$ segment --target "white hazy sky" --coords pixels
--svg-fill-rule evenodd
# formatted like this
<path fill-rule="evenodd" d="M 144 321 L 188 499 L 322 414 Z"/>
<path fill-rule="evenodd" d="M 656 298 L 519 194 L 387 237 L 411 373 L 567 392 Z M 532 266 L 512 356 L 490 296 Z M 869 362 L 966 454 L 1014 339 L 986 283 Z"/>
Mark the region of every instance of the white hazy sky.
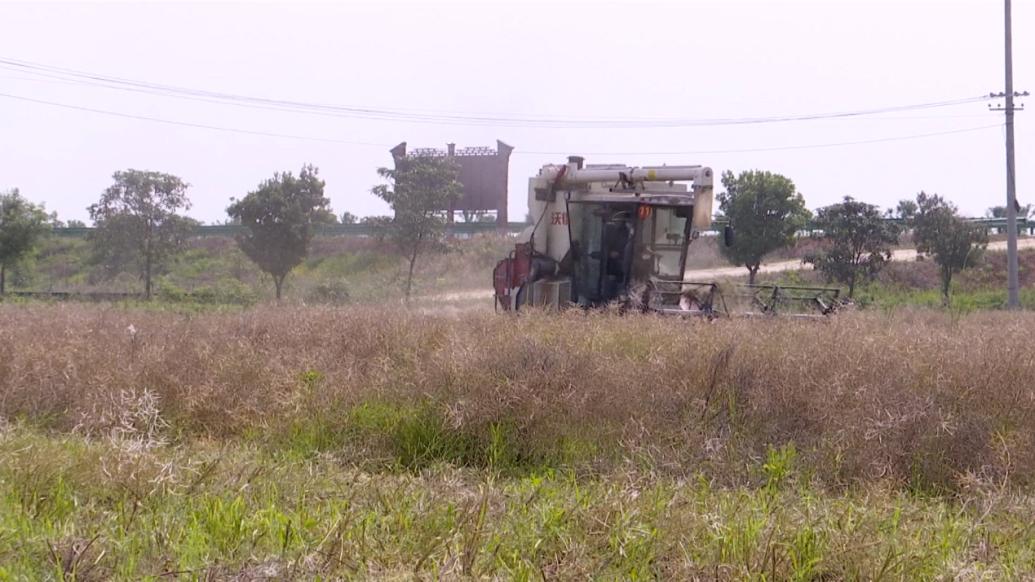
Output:
<path fill-rule="evenodd" d="M 719 118 L 804 114 L 867 109 L 980 96 L 1003 88 L 1003 3 L 998 0 L 838 0 L 810 1 L 686 0 L 676 3 L 558 2 L 177 3 L 0 3 L 0 57 L 150 82 L 238 94 L 343 105 L 530 117 Z M 638 129 L 573 129 L 436 125 L 307 115 L 155 96 L 58 81 L 0 67 L 0 189 L 15 187 L 65 218 L 83 219 L 116 170 L 131 168 L 173 172 L 191 183 L 192 217 L 208 222 L 224 219 L 230 196 L 242 196 L 275 171 L 318 165 L 335 210 L 364 215 L 388 212 L 369 192 L 377 167 L 392 164 L 388 149 L 403 140 L 412 147 L 493 145 L 498 138 L 516 147 L 511 165 L 510 213 L 518 221 L 526 214 L 526 179 L 542 165 L 582 153 L 590 163 L 702 164 L 723 170 L 766 169 L 789 176 L 813 209 L 849 195 L 886 207 L 923 189 L 953 199 L 967 215 L 979 215 L 1005 198 L 1002 114 L 990 113 L 985 102 L 859 118 L 756 125 Z M 1014 0 L 1015 89 L 1035 88 L 1035 0 Z M 1035 202 L 1035 111 L 1017 113 L 1018 198 Z M 357 142 L 363 145 L 250 135 L 155 123 L 17 100 L 10 96 L 227 128 Z M 834 147 L 801 147 L 969 130 L 961 133 Z"/>

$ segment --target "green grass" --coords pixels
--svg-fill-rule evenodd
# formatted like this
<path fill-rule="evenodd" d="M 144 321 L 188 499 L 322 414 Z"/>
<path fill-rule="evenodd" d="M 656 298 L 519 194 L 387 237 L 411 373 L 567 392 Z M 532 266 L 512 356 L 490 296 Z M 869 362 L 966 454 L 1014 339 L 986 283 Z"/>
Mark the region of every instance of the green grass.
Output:
<path fill-rule="evenodd" d="M 406 263 L 383 242 L 355 237 L 316 238 L 311 254 L 287 279 L 285 295 L 287 302 L 330 305 L 367 304 L 401 300 Z M 212 305 L 248 306 L 272 300 L 273 283 L 248 260 L 230 238 L 193 239 L 188 250 L 179 256 L 156 281 L 156 302 L 202 311 Z M 52 238 L 9 274 L 12 290 L 99 290 L 140 292 L 140 279 L 129 272 L 108 278 L 102 268 L 89 262 L 89 246 L 86 240 Z M 414 292 L 419 296 L 469 289 L 488 289 L 492 266 L 512 248 L 512 239 L 486 236 L 467 240 L 452 240 L 447 253 L 430 253 L 418 263 Z M 858 306 L 883 310 L 916 307 L 942 309 L 937 270 L 932 261 L 895 262 L 886 267 L 875 282 L 861 284 L 855 295 Z M 951 311 L 961 313 L 1002 308 L 1005 304 L 1005 261 L 1001 252 L 984 253 L 976 266 L 955 276 Z M 1021 252 L 1022 305 L 1035 310 L 1035 293 L 1029 273 L 1035 271 L 1035 252 Z M 725 265 L 710 239 L 701 242 L 702 247 L 691 246 L 690 269 Z M 828 285 L 817 272 L 790 271 L 763 277 L 767 281 L 788 285 Z M 806 240 L 796 247 L 773 256 L 772 261 L 800 255 L 816 241 Z M 467 308 L 473 303 L 465 298 L 459 306 Z"/>
<path fill-rule="evenodd" d="M 913 289 L 890 285 L 874 284 L 861 288 L 856 294 L 856 300 L 861 306 L 888 309 L 916 307 L 939 309 L 944 307 L 944 299 L 939 289 Z M 970 313 L 975 311 L 1004 309 L 1007 301 L 1006 289 L 967 289 L 956 286 L 951 294 L 950 309 L 957 312 Z M 1020 293 L 1022 307 L 1026 309 L 1035 309 L 1035 288 L 1023 288 Z"/>
<path fill-rule="evenodd" d="M 384 469 L 418 471 L 444 463 L 484 469 L 510 475 L 523 474 L 558 466 L 569 466 L 601 454 L 600 448 L 568 439 L 560 439 L 548 448 L 531 448 L 512 425 L 500 421 L 472 427 L 454 427 L 438 409 L 425 401 L 409 404 L 368 401 L 352 407 L 343 413 L 338 409 L 294 420 L 276 431 L 250 431 L 246 440 L 257 444 L 275 458 L 306 460 L 348 449 L 353 450 L 355 462 L 363 461 L 372 470 Z"/>
<path fill-rule="evenodd" d="M 874 281 L 862 282 L 856 288 L 854 299 L 857 306 L 864 309 L 889 310 L 916 308 L 943 310 L 945 306 L 938 270 L 932 262 L 928 261 L 893 262 L 886 266 Z M 949 310 L 955 313 L 971 313 L 979 311 L 1004 309 L 1007 301 L 1005 286 L 1006 279 L 1004 254 L 1000 252 L 983 253 L 978 265 L 954 275 Z M 820 273 L 810 270 L 795 270 L 765 276 L 764 281 L 784 285 L 821 286 L 837 286 L 847 293 L 847 288 L 835 282 L 826 281 Z M 1035 251 L 1024 250 L 1020 253 L 1021 263 L 1021 283 L 1020 296 L 1022 308 L 1035 310 L 1035 288 L 1032 275 L 1035 270 Z"/>
<path fill-rule="evenodd" d="M 284 579 L 335 577 L 402 579 L 471 576 L 526 580 L 546 578 L 799 580 L 844 579 L 1022 578 L 1035 568 L 1035 536 L 1031 536 L 1032 498 L 990 492 L 971 495 L 964 503 L 874 487 L 835 492 L 814 489 L 797 473 L 792 449 L 774 450 L 756 469 L 770 478 L 759 488 L 719 488 L 702 479 L 678 480 L 631 472 L 581 477 L 566 471 L 547 470 L 502 477 L 491 470 L 458 469 L 447 463 L 432 463 L 420 471 L 365 472 L 339 457 L 277 458 L 246 444 L 195 442 L 131 452 L 124 443 L 45 434 L 14 426 L 0 437 L 0 579 L 150 580 L 272 575 Z M 366 411 L 368 421 L 383 413 Z"/>
<path fill-rule="evenodd" d="M 406 262 L 386 243 L 359 237 L 318 237 L 314 241 L 309 257 L 287 277 L 285 292 L 286 300 L 311 304 L 343 304 L 376 302 L 402 299 Z M 261 272 L 240 250 L 230 237 L 193 238 L 185 251 L 173 259 L 154 280 L 157 300 L 169 303 L 248 305 L 273 299 L 273 285 L 269 276 Z M 143 285 L 136 273 L 107 273 L 103 266 L 93 263 L 88 240 L 51 237 L 9 272 L 8 282 L 12 290 L 28 290 L 141 292 Z M 453 240 L 444 247 L 445 252 L 428 252 L 419 262 L 413 287 L 418 295 L 451 290 L 488 287 L 492 268 L 513 247 L 510 238 L 487 236 Z"/>

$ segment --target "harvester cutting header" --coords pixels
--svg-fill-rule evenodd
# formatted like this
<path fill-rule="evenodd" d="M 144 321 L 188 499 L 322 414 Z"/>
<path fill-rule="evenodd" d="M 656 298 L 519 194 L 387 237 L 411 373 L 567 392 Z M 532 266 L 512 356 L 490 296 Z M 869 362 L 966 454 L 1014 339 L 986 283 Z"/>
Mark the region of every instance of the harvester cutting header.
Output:
<path fill-rule="evenodd" d="M 700 165 L 634 167 L 623 165 L 586 165 L 581 157 L 571 156 L 564 165 L 546 165 L 529 181 L 528 206 L 534 224 L 520 236 L 524 240 L 494 269 L 493 280 L 497 310 L 514 311 L 526 306 L 561 308 L 572 305 L 588 308 L 617 303 L 624 308 L 641 311 L 712 316 L 727 308 L 716 284 L 684 281 L 687 249 L 703 230 L 711 228 L 713 200 L 713 171 Z M 769 286 L 748 286 L 744 288 L 756 311 L 774 311 L 780 298 L 813 303 L 816 311 L 827 313 L 837 296 L 824 298 L 812 293 L 831 290 L 808 289 L 802 297 L 799 290 Z M 723 239 L 729 245 L 733 232 L 727 227 Z"/>

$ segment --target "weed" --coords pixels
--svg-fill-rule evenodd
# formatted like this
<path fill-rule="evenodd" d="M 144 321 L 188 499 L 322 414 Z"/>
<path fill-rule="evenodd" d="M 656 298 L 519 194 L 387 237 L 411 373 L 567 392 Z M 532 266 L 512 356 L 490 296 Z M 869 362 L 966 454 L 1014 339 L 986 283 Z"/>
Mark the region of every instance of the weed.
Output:
<path fill-rule="evenodd" d="M 1002 497 L 968 497 L 965 502 L 919 497 L 877 486 L 842 492 L 713 486 L 704 480 L 695 485 L 663 476 L 615 472 L 586 477 L 557 471 L 498 478 L 488 473 L 438 466 L 420 471 L 366 473 L 329 458 L 299 459 L 268 456 L 245 444 L 198 441 L 149 451 L 158 462 L 178 467 L 177 484 L 137 500 L 122 487 L 124 475 L 106 474 L 98 464 L 115 443 L 70 436 L 58 443 L 55 437 L 17 425 L 0 438 L 0 572 L 8 579 L 72 578 L 129 580 L 176 576 L 191 578 L 259 577 L 264 571 L 282 579 L 442 577 L 680 579 L 707 578 L 736 579 L 897 579 L 966 577 L 975 571 L 992 578 L 1024 577 L 1035 564 L 1035 542 L 1029 534 L 1033 505 L 1026 493 Z"/>
<path fill-rule="evenodd" d="M 792 442 L 777 449 L 770 447 L 767 453 L 767 458 L 762 468 L 765 475 L 765 487 L 771 491 L 778 491 L 792 473 L 794 463 L 797 457 L 797 452 Z"/>

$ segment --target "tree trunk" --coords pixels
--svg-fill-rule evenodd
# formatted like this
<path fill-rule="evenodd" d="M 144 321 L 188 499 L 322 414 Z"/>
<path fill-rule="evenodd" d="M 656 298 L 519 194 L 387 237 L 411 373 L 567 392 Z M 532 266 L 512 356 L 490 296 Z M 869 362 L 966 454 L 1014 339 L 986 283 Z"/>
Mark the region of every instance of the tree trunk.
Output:
<path fill-rule="evenodd" d="M 152 296 L 152 258 L 150 253 L 148 252 L 145 257 L 145 300 L 150 300 Z"/>
<path fill-rule="evenodd" d="M 853 298 L 855 288 L 858 278 L 860 270 L 862 267 L 863 256 L 864 252 L 858 249 L 853 249 L 853 255 L 854 259 L 851 264 L 851 268 L 849 276 L 849 284 L 848 297 L 849 299 Z"/>
<path fill-rule="evenodd" d="M 0 295 L 5 294 L 5 282 L 6 268 L 6 264 L 0 264 Z"/>
<path fill-rule="evenodd" d="M 276 301 L 280 303 L 282 296 L 282 286 L 286 275 L 279 276 L 272 275 L 275 285 L 275 293 Z"/>
<path fill-rule="evenodd" d="M 405 291 L 405 300 L 408 304 L 411 296 L 412 282 L 415 266 L 415 264 L 418 254 L 419 245 L 415 245 L 409 259 L 409 267 Z"/>
<path fill-rule="evenodd" d="M 755 265 L 753 266 L 748 266 L 749 274 L 749 279 L 748 283 L 752 285 L 755 284 L 756 278 L 760 265 Z"/>
<path fill-rule="evenodd" d="M 945 307 L 949 307 L 951 303 L 951 297 L 950 297 L 952 273 L 951 269 L 947 268 L 943 268 L 942 273 L 942 282 L 943 304 Z"/>

